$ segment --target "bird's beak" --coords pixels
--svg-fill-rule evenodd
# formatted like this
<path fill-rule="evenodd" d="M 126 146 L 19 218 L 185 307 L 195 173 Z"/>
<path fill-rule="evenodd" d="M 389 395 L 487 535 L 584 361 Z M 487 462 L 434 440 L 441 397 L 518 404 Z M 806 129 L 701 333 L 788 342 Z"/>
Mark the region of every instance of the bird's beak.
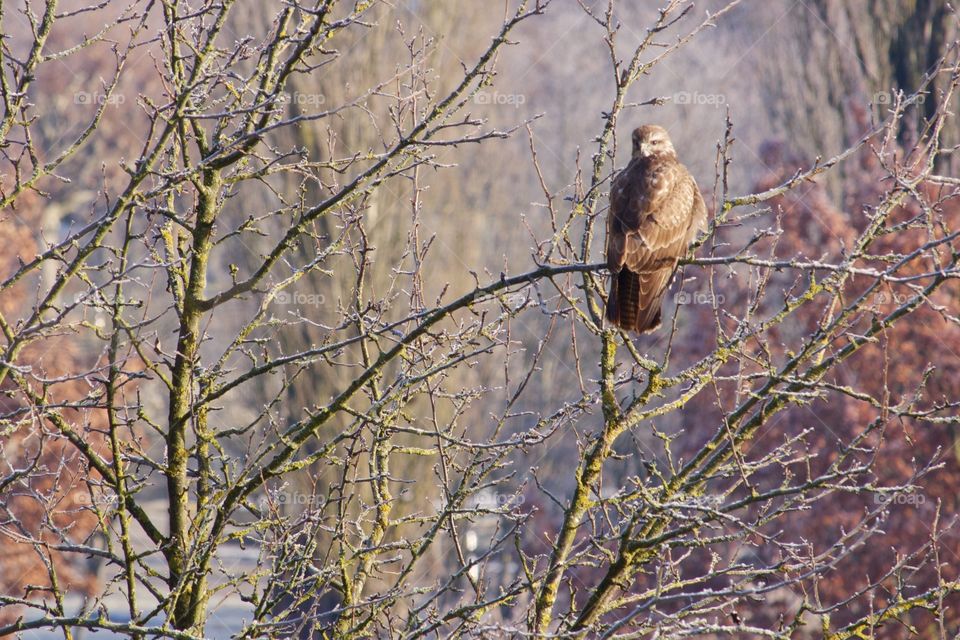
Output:
<path fill-rule="evenodd" d="M 650 144 L 648 143 L 641 142 L 640 147 L 640 155 L 643 157 L 647 157 L 651 155 L 652 149 Z"/>

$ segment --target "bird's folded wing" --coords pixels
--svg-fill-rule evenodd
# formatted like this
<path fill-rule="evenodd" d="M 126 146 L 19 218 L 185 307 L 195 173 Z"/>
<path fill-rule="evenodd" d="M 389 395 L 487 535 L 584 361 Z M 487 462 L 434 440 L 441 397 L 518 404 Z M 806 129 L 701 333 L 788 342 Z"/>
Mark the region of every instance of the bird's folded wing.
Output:
<path fill-rule="evenodd" d="M 687 239 L 697 194 L 695 185 L 689 180 L 685 170 L 678 166 L 677 174 L 671 177 L 671 184 L 668 194 L 659 201 L 659 206 L 642 219 L 639 228 L 626 234 L 623 263 L 628 268 L 636 272 L 650 271 L 674 265 L 677 259 L 685 253 L 689 244 Z"/>

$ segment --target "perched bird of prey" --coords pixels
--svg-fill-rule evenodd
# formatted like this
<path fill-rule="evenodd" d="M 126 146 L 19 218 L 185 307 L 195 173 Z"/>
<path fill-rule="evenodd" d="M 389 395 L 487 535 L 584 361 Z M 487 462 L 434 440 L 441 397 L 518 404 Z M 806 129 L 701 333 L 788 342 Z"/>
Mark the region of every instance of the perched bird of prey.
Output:
<path fill-rule="evenodd" d="M 661 325 L 661 303 L 680 258 L 686 254 L 698 231 L 707 231 L 707 212 L 703 198 L 694 179 L 684 165 L 679 162 L 666 130 L 656 125 L 644 125 L 634 131 L 632 137 L 632 157 L 627 167 L 612 181 L 607 232 L 607 262 L 612 278 L 606 309 L 606 318 L 616 326 L 641 333 L 655 330 Z"/>

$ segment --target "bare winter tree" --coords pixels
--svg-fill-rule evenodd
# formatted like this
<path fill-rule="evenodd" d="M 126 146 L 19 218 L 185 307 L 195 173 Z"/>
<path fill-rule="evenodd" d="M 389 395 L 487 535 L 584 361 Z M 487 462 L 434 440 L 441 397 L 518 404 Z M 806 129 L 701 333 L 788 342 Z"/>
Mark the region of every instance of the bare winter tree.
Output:
<path fill-rule="evenodd" d="M 604 108 L 586 152 L 564 160 L 573 181 L 554 185 L 534 118 L 494 125 L 483 107 L 521 103 L 525 95 L 498 91 L 496 70 L 515 42 L 560 9 L 550 0 L 509 0 L 494 8 L 368 0 L 208 3 L 171 0 L 89 4 L 48 1 L 0 4 L 3 118 L 0 122 L 4 255 L 0 277 L 0 465 L 0 635 L 75 637 L 86 631 L 131 638 L 560 637 L 947 637 L 959 622 L 956 507 L 932 485 L 957 477 L 952 431 L 960 420 L 955 350 L 960 350 L 960 179 L 940 173 L 957 151 L 943 142 L 960 79 L 958 47 L 947 43 L 908 91 L 892 92 L 879 118 L 865 119 L 862 136 L 836 155 L 808 160 L 780 144 L 763 150 L 767 174 L 754 193 L 734 193 L 734 123 L 714 146 L 715 176 L 697 176 L 712 212 L 710 230 L 682 263 L 658 335 L 637 338 L 604 323 L 603 225 L 611 180 L 630 155 L 619 143 L 667 101 L 644 93 L 645 77 L 736 13 L 739 0 L 697 9 L 688 0 L 667 0 L 644 27 L 623 28 L 630 10 L 615 1 L 578 3 L 581 31 L 606 52 Z M 509 172 L 516 155 L 491 168 L 470 154 L 513 137 L 526 145 L 525 171 Z M 864 181 L 854 200 L 835 206 L 816 180 L 843 168 Z M 520 217 L 505 195 L 524 174 L 539 193 L 536 212 Z M 915 522 L 880 563 L 860 564 L 905 518 Z M 469 18 L 474 40 L 442 39 Z M 912 140 L 901 133 L 925 104 Z M 475 254 L 450 249 L 458 236 Z"/>

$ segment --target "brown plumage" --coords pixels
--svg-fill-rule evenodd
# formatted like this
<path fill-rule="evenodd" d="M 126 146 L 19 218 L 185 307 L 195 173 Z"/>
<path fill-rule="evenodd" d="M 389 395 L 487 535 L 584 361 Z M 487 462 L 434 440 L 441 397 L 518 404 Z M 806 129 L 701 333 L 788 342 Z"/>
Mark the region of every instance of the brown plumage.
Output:
<path fill-rule="evenodd" d="M 707 229 L 707 214 L 704 201 L 695 181 L 684 165 L 679 163 L 667 132 L 661 126 L 645 125 L 633 131 L 633 149 L 631 162 L 612 182 L 607 232 L 607 263 L 612 276 L 605 317 L 614 325 L 640 333 L 653 331 L 660 326 L 662 298 L 669 285 L 679 259 L 685 255 L 698 232 Z"/>

